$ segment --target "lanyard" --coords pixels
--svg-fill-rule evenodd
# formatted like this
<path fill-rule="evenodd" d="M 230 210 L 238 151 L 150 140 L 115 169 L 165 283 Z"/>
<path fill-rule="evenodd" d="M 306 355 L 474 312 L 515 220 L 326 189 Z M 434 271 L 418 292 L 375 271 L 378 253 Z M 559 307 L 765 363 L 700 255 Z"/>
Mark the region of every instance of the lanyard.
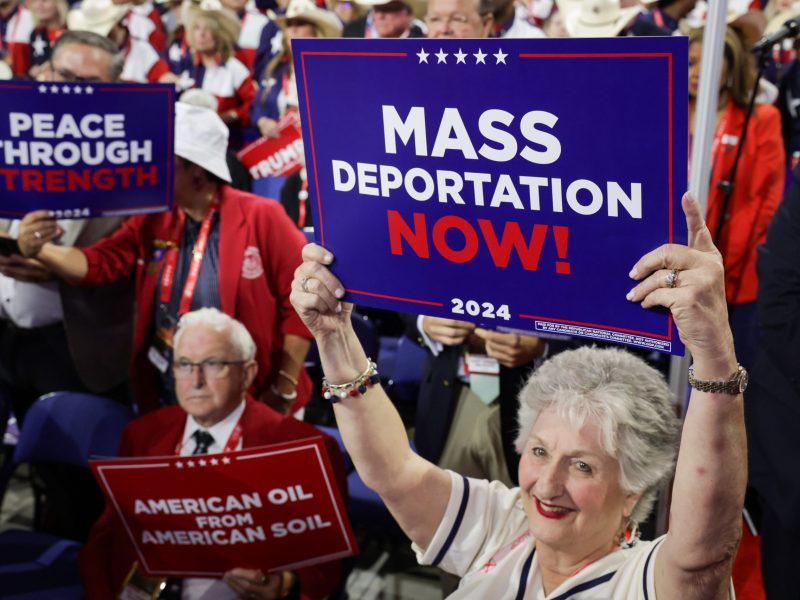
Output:
<path fill-rule="evenodd" d="M 227 453 L 236 450 L 242 437 L 241 415 L 221 453 Z M 180 456 L 184 443 L 180 440 L 176 446 L 175 453 L 176 456 Z"/>
<path fill-rule="evenodd" d="M 182 293 L 178 314 L 180 316 L 190 311 L 192 298 L 194 293 L 205 251 L 214 213 L 219 203 L 214 199 L 208 209 L 201 225 L 200 231 L 192 252 L 192 259 Z M 167 251 L 164 268 L 162 274 L 160 300 L 162 304 L 168 304 L 172 295 L 172 290 L 179 252 L 180 245 L 179 240 L 182 235 L 185 218 L 185 213 L 179 209 L 175 234 L 172 243 Z"/>

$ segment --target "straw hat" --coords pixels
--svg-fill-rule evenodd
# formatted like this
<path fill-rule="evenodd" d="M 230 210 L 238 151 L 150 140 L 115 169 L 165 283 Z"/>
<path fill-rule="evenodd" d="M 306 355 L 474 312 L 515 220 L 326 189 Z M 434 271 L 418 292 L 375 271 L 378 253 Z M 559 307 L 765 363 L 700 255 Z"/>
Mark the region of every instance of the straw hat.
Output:
<path fill-rule="evenodd" d="M 106 38 L 116 24 L 120 22 L 129 12 L 131 5 L 127 4 L 121 5 L 113 4 L 111 0 L 83 0 L 79 9 L 71 10 L 68 14 L 67 21 L 68 29 L 90 31 Z"/>
<path fill-rule="evenodd" d="M 231 183 L 231 177 L 226 158 L 229 134 L 228 128 L 216 112 L 204 107 L 192 105 L 178 101 L 175 105 L 176 117 L 175 121 L 174 154 L 188 161 L 197 165 L 227 182 Z"/>
<path fill-rule="evenodd" d="M 800 1 L 795 1 L 789 9 L 776 13 L 768 22 L 765 29 L 765 35 L 768 35 L 778 31 L 784 24 L 787 20 L 800 17 Z"/>
<path fill-rule="evenodd" d="M 290 0 L 285 15 L 279 16 L 274 21 L 283 29 L 286 25 L 286 21 L 290 19 L 297 19 L 306 21 L 312 24 L 319 30 L 323 37 L 330 38 L 341 37 L 343 28 L 342 24 L 338 17 L 331 11 L 317 7 L 315 3 L 311 0 Z"/>
<path fill-rule="evenodd" d="M 571 37 L 583 38 L 590 37 L 604 38 L 617 36 L 633 19 L 640 11 L 638 5 L 622 9 L 618 0 L 582 0 L 579 10 L 572 10 L 566 14 L 565 25 Z"/>

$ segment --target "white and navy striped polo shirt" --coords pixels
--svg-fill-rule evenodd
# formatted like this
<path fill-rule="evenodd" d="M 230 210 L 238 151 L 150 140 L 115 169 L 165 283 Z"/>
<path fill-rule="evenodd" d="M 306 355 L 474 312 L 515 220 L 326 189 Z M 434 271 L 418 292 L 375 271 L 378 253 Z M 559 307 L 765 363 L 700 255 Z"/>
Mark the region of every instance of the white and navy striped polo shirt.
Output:
<path fill-rule="evenodd" d="M 528 529 L 528 521 L 519 496 L 519 488 L 509 489 L 501 483 L 467 478 L 449 471 L 452 481 L 451 493 L 445 514 L 429 546 L 425 551 L 414 545 L 420 564 L 434 565 L 463 578 L 459 587 L 449 598 L 489 598 L 496 600 L 655 600 L 654 575 L 655 558 L 664 538 L 649 542 L 640 542 L 630 549 L 616 551 L 589 565 L 545 596 L 538 567 L 535 542 Z"/>

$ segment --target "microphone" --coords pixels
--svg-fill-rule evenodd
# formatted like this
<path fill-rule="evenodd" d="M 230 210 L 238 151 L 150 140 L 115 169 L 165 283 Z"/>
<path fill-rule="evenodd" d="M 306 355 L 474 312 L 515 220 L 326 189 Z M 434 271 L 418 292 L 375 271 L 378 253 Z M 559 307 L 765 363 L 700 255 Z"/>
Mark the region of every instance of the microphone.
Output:
<path fill-rule="evenodd" d="M 770 49 L 776 44 L 787 38 L 800 36 L 800 19 L 788 19 L 779 30 L 769 36 L 765 36 L 753 46 L 751 53 L 758 54 Z"/>

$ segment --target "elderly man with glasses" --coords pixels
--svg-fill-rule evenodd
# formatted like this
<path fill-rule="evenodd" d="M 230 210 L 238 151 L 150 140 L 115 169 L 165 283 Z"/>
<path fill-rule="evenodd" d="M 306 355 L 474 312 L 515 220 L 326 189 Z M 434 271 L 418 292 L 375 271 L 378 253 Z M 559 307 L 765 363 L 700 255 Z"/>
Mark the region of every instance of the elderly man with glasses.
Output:
<path fill-rule="evenodd" d="M 258 370 L 255 342 L 242 323 L 214 308 L 204 308 L 185 314 L 181 319 L 174 340 L 173 370 L 178 404 L 160 409 L 132 422 L 123 434 L 119 455 L 129 457 L 218 453 L 318 436 L 320 432 L 306 423 L 282 415 L 249 397 L 247 391 Z M 200 579 L 170 580 L 160 598 L 213 598 L 221 600 L 240 598 L 321 598 L 326 596 L 338 582 L 341 564 L 337 561 L 290 572 L 267 573 L 257 570 L 236 569 L 227 573 L 222 580 Z M 88 598 L 117 598 L 136 557 L 124 527 L 108 505 L 93 530 L 81 557 L 81 569 Z M 325 435 L 326 446 L 341 489 L 346 490 L 341 454 L 335 441 Z"/>

